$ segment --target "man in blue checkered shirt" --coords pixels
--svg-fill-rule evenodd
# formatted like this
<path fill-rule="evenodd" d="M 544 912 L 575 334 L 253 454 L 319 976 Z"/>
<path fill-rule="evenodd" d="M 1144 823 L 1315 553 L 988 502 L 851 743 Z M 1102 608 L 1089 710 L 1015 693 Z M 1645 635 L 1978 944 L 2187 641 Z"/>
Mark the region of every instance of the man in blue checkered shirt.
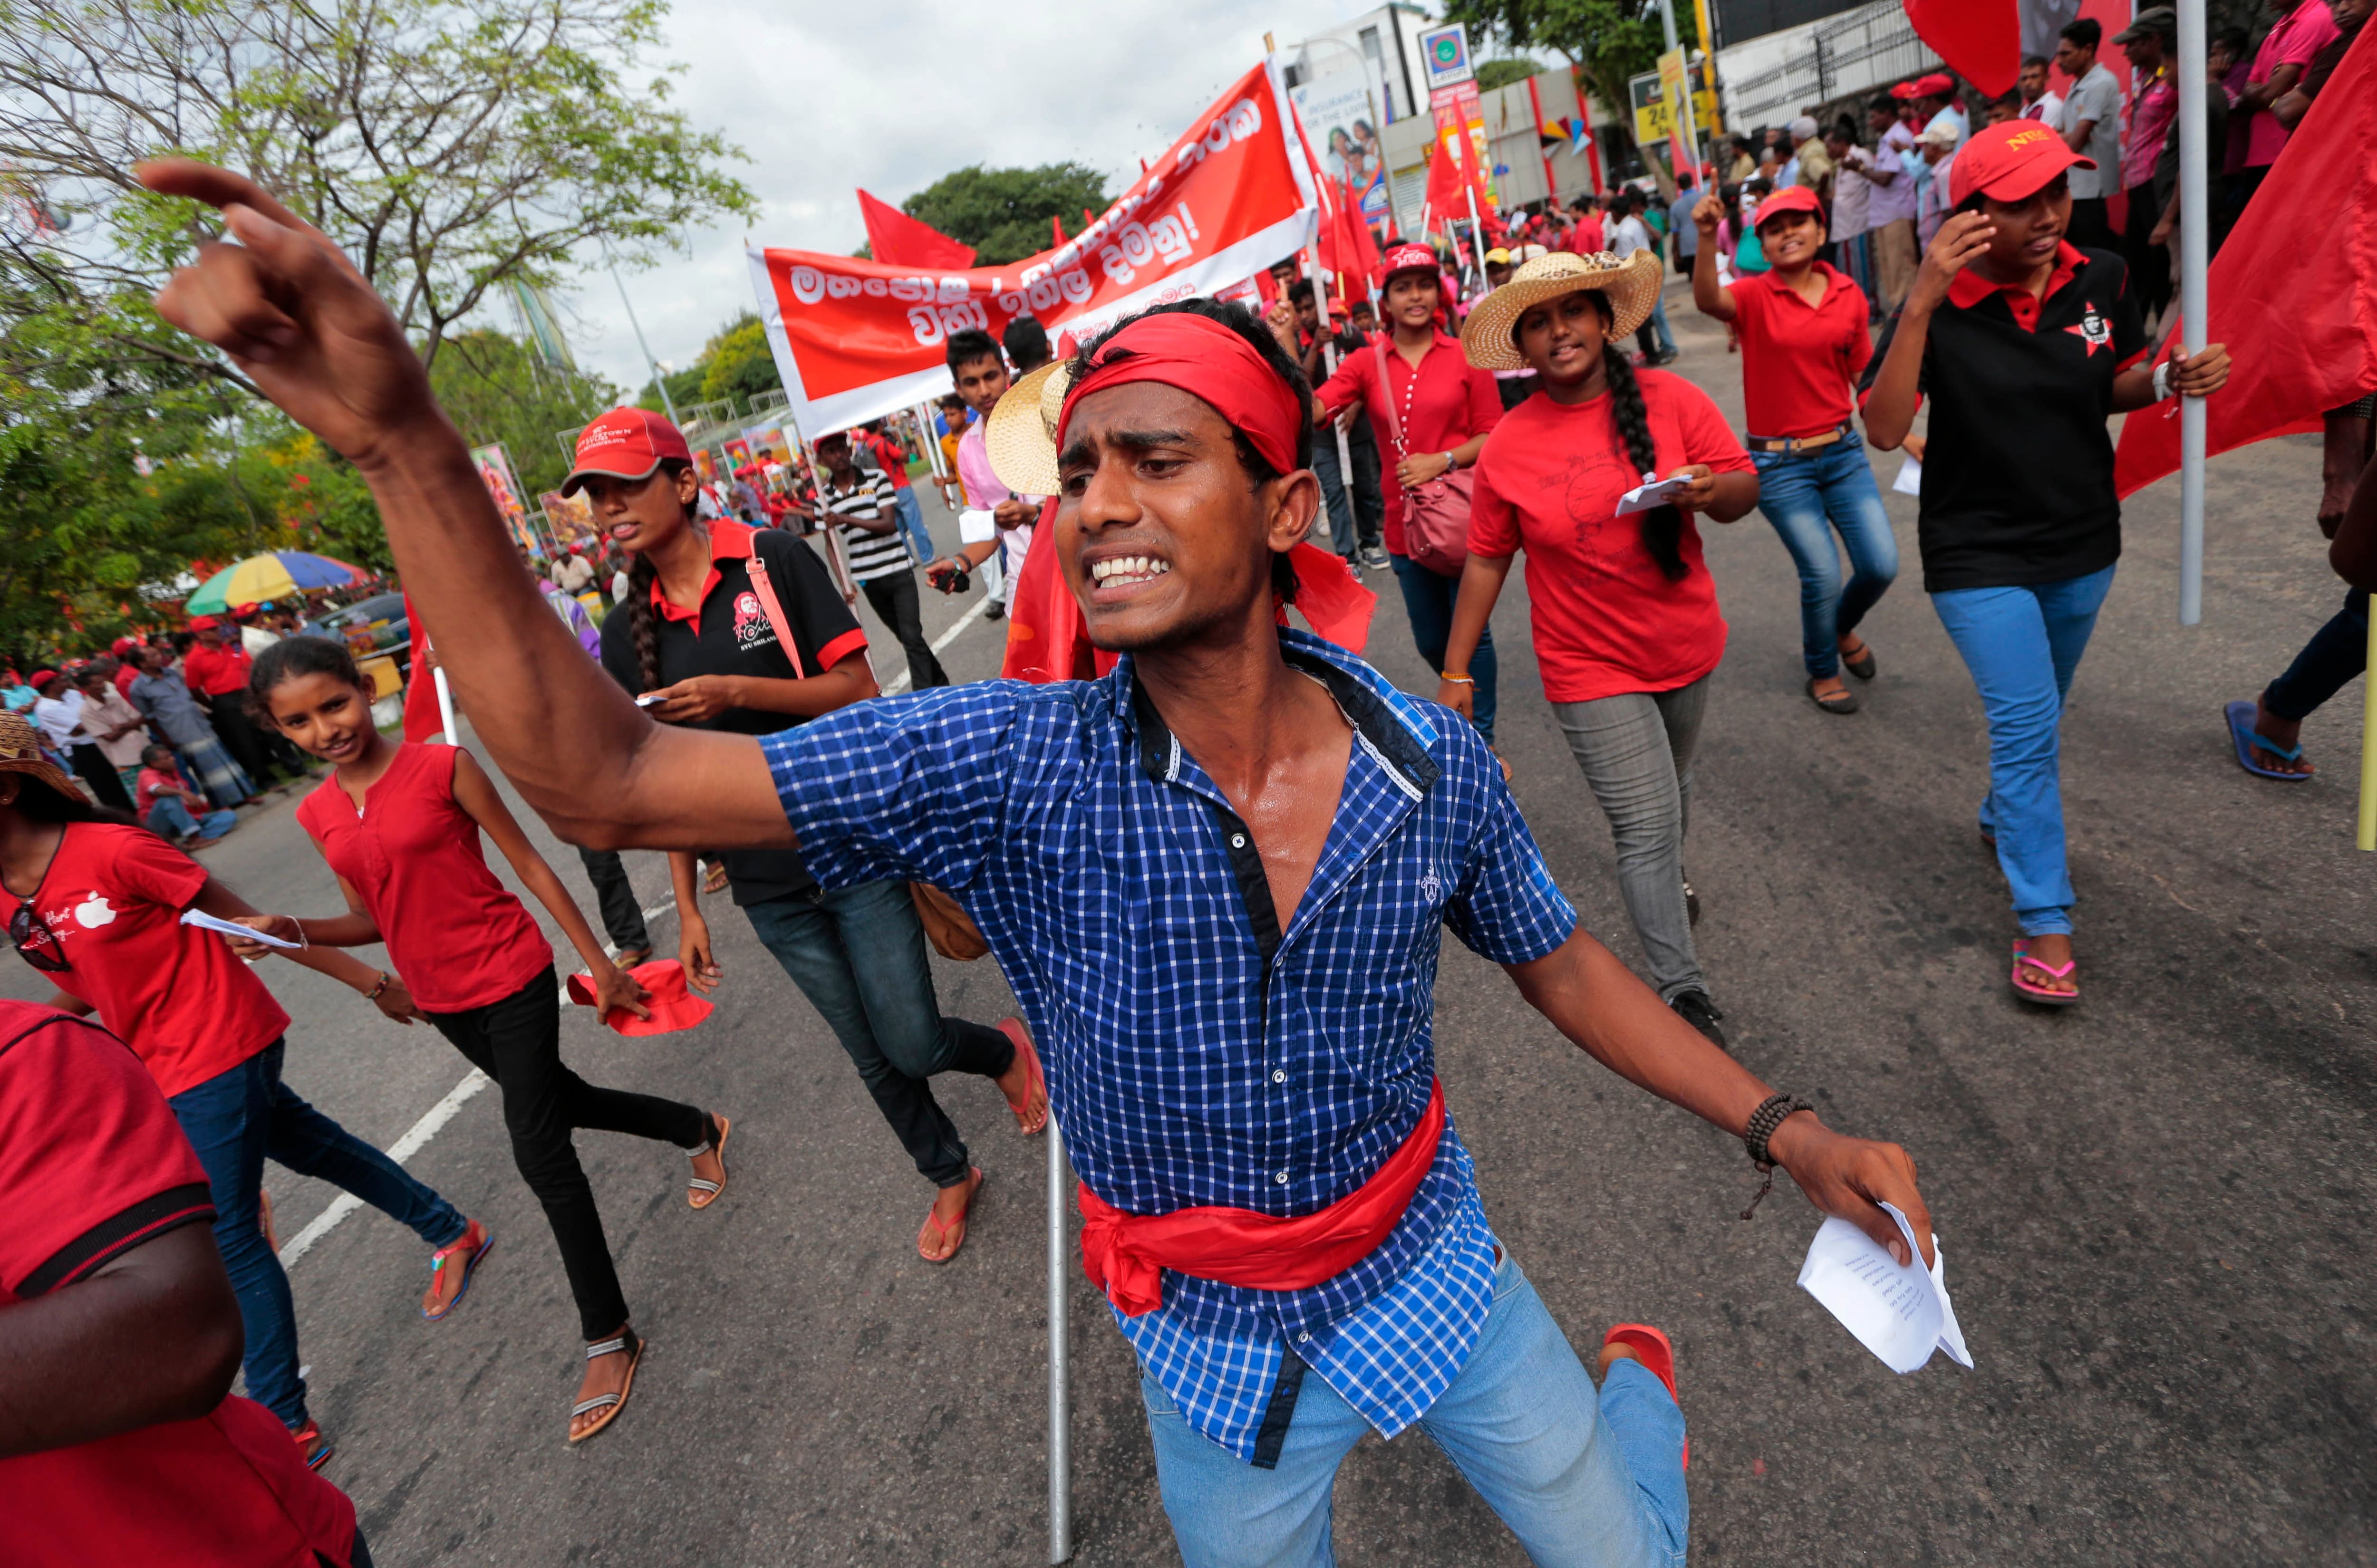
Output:
<path fill-rule="evenodd" d="M 1895 1203 L 1928 1246 L 1929 1219 L 1903 1150 L 1834 1134 L 1715 1049 L 1574 924 L 1483 743 L 1443 709 L 1402 696 L 1357 659 L 1276 623 L 1284 564 L 1317 514 L 1308 388 L 1275 341 L 1241 309 L 1197 300 L 1131 319 L 1090 348 L 1058 420 L 1060 564 L 1099 647 L 1129 654 L 1105 680 L 1034 688 L 1002 682 L 865 704 L 767 741 L 653 725 L 578 658 L 513 560 L 485 493 L 388 310 L 331 247 L 243 176 L 175 164 L 149 173 L 158 187 L 227 206 L 241 246 L 212 246 L 160 297 L 165 315 L 222 345 L 275 400 L 353 461 L 372 483 L 410 588 L 490 750 L 531 802 L 567 837 L 601 847 L 800 846 L 821 882 L 907 874 L 946 885 L 980 923 L 1043 1043 L 1052 1100 L 1084 1179 L 1085 1242 L 1137 1355 L 1165 1501 L 1189 1564 L 1326 1563 L 1332 1477 L 1362 1432 L 1425 1426 L 1540 1563 L 1672 1563 L 1684 1554 L 1686 1446 L 1666 1338 L 1642 1324 L 1613 1329 L 1597 1388 L 1484 1217 L 1468 1157 L 1434 1092 L 1429 1019 L 1439 928 L 1499 963 L 1553 1026 L 1620 1075 L 1751 1140 L 1811 1197 L 1903 1256 L 1905 1245 L 1876 1201 Z"/>

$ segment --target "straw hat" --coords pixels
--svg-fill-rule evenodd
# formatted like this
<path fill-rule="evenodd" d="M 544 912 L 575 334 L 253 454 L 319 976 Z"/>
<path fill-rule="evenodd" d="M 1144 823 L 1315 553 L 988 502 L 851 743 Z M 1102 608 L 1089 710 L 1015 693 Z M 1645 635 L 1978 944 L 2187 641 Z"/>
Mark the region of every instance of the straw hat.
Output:
<path fill-rule="evenodd" d="M 1615 317 L 1606 335 L 1620 339 L 1635 331 L 1652 314 L 1663 282 L 1663 267 L 1657 251 L 1642 250 L 1623 260 L 1606 251 L 1586 255 L 1555 252 L 1523 264 L 1507 282 L 1484 296 L 1472 309 L 1461 333 L 1464 354 L 1470 365 L 1490 370 L 1523 371 L 1531 368 L 1515 347 L 1512 331 L 1521 316 L 1535 305 L 1574 291 L 1599 291 L 1607 298 Z"/>
<path fill-rule="evenodd" d="M 59 766 L 44 758 L 34 727 L 18 713 L 0 711 L 0 771 L 29 775 L 68 801 L 82 799 L 75 783 Z"/>
<path fill-rule="evenodd" d="M 1060 492 L 1055 436 L 1069 379 L 1069 360 L 1057 360 L 1021 377 L 996 404 L 985 424 L 985 445 L 994 474 L 1016 495 L 1051 496 Z"/>

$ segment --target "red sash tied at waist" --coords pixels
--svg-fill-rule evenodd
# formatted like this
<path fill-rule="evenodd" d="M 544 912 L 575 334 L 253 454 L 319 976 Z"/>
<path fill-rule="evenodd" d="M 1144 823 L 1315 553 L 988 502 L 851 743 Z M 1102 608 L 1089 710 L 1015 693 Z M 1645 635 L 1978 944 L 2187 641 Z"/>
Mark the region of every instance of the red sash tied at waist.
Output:
<path fill-rule="evenodd" d="M 1272 1290 L 1308 1289 L 1342 1273 L 1375 1250 L 1399 1223 L 1418 1186 L 1433 1165 L 1446 1119 L 1440 1082 L 1434 1082 L 1425 1112 L 1407 1139 L 1360 1188 L 1316 1213 L 1284 1218 L 1230 1206 L 1195 1206 L 1158 1216 L 1134 1216 L 1115 1208 L 1081 1183 L 1077 1200 L 1084 1220 L 1081 1244 L 1085 1273 L 1126 1316 L 1141 1316 L 1162 1305 L 1161 1272 L 1164 1268 L 1225 1284 Z"/>

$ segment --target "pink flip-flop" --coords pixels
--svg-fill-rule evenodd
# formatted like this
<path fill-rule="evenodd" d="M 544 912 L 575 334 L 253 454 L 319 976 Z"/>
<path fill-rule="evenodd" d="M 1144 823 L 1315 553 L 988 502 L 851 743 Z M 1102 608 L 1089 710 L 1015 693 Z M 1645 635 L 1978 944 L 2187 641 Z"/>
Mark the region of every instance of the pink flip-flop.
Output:
<path fill-rule="evenodd" d="M 2027 938 L 2020 938 L 2013 944 L 2013 963 L 2010 975 L 2010 985 L 2017 995 L 2037 1004 L 2051 1006 L 2075 1005 L 2081 999 L 2078 987 L 2068 992 L 2053 991 L 2032 983 L 2025 979 L 2024 971 L 2026 966 L 2055 980 L 2071 977 L 2076 968 L 2076 958 L 2059 966 L 2051 966 L 2030 956 Z"/>
<path fill-rule="evenodd" d="M 1037 1052 L 1021 1020 L 1010 1017 L 1001 1021 L 997 1028 L 1009 1036 L 1028 1068 L 1024 1099 L 1022 1102 L 1009 1100 L 1009 1107 L 1025 1136 L 1044 1131 L 1047 1123 L 1045 1078 Z M 1042 1106 L 1036 1120 L 1031 1117 L 1030 1108 L 1032 1097 L 1035 1089 L 1042 1095 Z"/>
<path fill-rule="evenodd" d="M 1674 1353 L 1671 1342 L 1662 1331 L 1652 1325 L 1637 1324 L 1620 1324 L 1609 1328 L 1603 1344 L 1620 1343 L 1633 1350 L 1638 1360 L 1659 1380 L 1680 1408 L 1674 1372 Z M 1690 1443 L 1688 1435 L 1682 1446 L 1682 1468 L 1689 1470 Z"/>

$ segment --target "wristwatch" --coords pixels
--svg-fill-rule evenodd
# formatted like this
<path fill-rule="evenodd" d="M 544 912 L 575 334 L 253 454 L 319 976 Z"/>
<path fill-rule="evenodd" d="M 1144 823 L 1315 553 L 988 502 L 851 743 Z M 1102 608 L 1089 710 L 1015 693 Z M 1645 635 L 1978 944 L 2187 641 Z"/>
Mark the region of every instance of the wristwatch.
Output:
<path fill-rule="evenodd" d="M 1447 464 L 1447 472 L 1456 471 L 1459 467 L 1458 459 L 1452 451 L 1449 450 L 1441 454 Z"/>

